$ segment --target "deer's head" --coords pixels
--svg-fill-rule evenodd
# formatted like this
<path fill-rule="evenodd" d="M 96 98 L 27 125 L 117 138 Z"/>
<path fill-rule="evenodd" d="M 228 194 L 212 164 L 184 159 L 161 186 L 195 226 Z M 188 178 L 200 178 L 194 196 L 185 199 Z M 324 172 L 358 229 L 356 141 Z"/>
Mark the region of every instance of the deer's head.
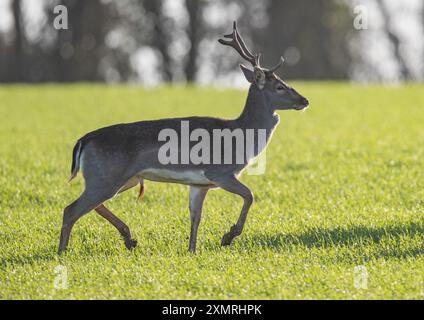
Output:
<path fill-rule="evenodd" d="M 236 22 L 234 21 L 232 34 L 224 35 L 225 38 L 228 38 L 232 40 L 219 39 L 220 44 L 231 46 L 239 53 L 242 58 L 251 63 L 253 70 L 241 65 L 240 66 L 243 73 L 248 82 L 259 90 L 266 100 L 268 105 L 277 110 L 286 110 L 290 109 L 301 110 L 307 107 L 309 103 L 307 99 L 298 93 L 295 89 L 291 87 L 275 74 L 275 71 L 280 67 L 284 61 L 282 57 L 278 63 L 273 67 L 268 69 L 260 66 L 260 54 L 252 54 L 238 32 Z"/>

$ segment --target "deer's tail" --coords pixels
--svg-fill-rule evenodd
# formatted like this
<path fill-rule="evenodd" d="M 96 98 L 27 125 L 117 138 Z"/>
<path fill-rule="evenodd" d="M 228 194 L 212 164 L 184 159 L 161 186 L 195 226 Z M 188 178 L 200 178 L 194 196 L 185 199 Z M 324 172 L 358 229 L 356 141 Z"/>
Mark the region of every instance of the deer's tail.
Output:
<path fill-rule="evenodd" d="M 80 159 L 83 145 L 82 143 L 82 139 L 80 139 L 76 144 L 73 149 L 72 161 L 71 170 L 71 175 L 69 178 L 68 182 L 70 182 L 77 174 L 80 168 Z"/>

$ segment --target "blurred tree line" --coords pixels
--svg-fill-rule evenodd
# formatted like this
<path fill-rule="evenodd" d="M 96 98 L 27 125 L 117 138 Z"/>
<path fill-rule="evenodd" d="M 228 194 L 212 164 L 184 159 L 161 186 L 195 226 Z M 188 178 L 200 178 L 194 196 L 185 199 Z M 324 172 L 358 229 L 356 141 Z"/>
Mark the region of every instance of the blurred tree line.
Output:
<path fill-rule="evenodd" d="M 242 34 L 253 51 L 262 52 L 264 66 L 274 64 L 282 54 L 286 60 L 284 78 L 309 79 L 350 79 L 353 60 L 358 59 L 349 47 L 355 32 L 352 26 L 352 6 L 348 1 L 336 0 L 267 0 L 263 1 L 247 0 L 212 1 L 202 0 L 50 0 L 39 1 L 42 17 L 34 28 L 30 23 L 23 7 L 26 1 L 18 0 L 9 0 L 13 23 L 7 32 L 0 33 L 0 82 L 44 82 L 103 81 L 148 81 L 154 78 L 159 82 L 185 81 L 190 82 L 199 81 L 202 75 L 206 79 L 215 79 L 234 71 L 240 59 L 231 49 L 220 46 L 215 40 L 231 30 L 231 20 L 238 20 Z M 399 67 L 402 79 L 410 80 L 414 79 L 402 53 L 400 40 L 390 25 L 390 13 L 383 0 L 375 0 L 381 11 L 388 39 L 392 44 L 393 52 Z M 57 15 L 53 12 L 56 5 L 64 5 L 68 12 L 68 30 L 55 29 L 53 22 Z"/>

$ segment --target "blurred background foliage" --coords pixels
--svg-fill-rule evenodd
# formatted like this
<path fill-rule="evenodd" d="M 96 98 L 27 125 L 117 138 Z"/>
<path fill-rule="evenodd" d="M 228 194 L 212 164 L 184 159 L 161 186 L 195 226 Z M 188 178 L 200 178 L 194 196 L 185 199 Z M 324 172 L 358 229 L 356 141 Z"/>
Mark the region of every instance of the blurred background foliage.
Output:
<path fill-rule="evenodd" d="M 239 85 L 244 82 L 236 66 L 241 60 L 233 51 L 218 44 L 216 40 L 231 29 L 231 21 L 237 20 L 243 36 L 254 51 L 261 52 L 263 65 L 274 65 L 281 54 L 287 60 L 282 73 L 284 78 L 391 82 L 408 81 L 422 81 L 424 77 L 424 30 L 424 2 L 417 0 L 397 1 L 391 0 L 372 0 L 354 1 L 332 0 L 228 0 L 122 0 L 118 1 L 104 0 L 3 0 L 0 9 L 0 82 L 73 82 L 80 81 L 113 82 L 134 82 L 146 85 L 154 85 L 166 82 L 194 82 L 201 84 Z M 53 10 L 56 5 L 65 5 L 68 11 L 68 30 L 57 30 L 52 26 L 56 15 Z M 353 26 L 360 12 L 363 16 L 361 22 L 367 28 L 359 30 Z"/>

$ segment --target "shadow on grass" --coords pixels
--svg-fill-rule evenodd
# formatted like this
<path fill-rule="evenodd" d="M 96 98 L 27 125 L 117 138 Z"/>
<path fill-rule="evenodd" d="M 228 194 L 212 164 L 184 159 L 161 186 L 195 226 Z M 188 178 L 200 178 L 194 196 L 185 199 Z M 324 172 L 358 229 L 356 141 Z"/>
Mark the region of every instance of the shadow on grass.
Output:
<path fill-rule="evenodd" d="M 268 234 L 256 234 L 244 240 L 239 240 L 245 245 L 254 245 L 278 250 L 285 247 L 300 245 L 313 248 L 346 247 L 357 250 L 364 249 L 364 254 L 370 244 L 376 244 L 380 243 L 382 239 L 387 239 L 394 240 L 399 243 L 399 247 L 391 246 L 383 246 L 373 253 L 373 256 L 405 258 L 409 256 L 412 257 L 424 254 L 424 226 L 416 223 L 412 223 L 404 225 L 396 225 L 380 227 L 361 226 L 341 227 L 332 229 L 324 228 L 312 228 L 306 231 L 299 233 L 280 233 L 276 235 Z M 423 240 L 418 246 L 410 248 L 402 248 L 402 244 L 399 242 L 401 237 L 415 237 L 420 236 Z"/>
<path fill-rule="evenodd" d="M 306 163 L 286 163 L 288 164 L 284 165 L 282 172 L 291 171 L 296 172 L 301 171 L 310 170 L 310 165 Z"/>
<path fill-rule="evenodd" d="M 0 259 L 0 268 L 5 268 L 10 265 L 28 265 L 51 261 L 58 260 L 57 247 L 51 247 L 36 251 L 34 254 L 18 255 L 6 257 Z"/>
<path fill-rule="evenodd" d="M 51 246 L 47 248 L 40 249 L 32 253 L 10 256 L 4 258 L 0 258 L 0 269 L 13 265 L 32 265 L 54 261 L 61 263 L 62 261 L 66 261 L 67 257 L 101 257 L 106 258 L 115 255 L 117 251 L 116 245 L 114 243 L 110 243 L 107 247 L 103 246 L 97 246 L 92 244 L 85 246 L 81 252 L 79 249 L 77 253 L 71 245 L 61 256 L 58 255 L 57 246 Z M 122 244 L 118 249 L 123 249 L 122 252 L 127 252 L 125 246 Z"/>
<path fill-rule="evenodd" d="M 361 226 L 340 227 L 331 229 L 325 228 L 312 228 L 300 233 L 257 234 L 246 237 L 242 236 L 236 240 L 244 252 L 250 248 L 255 247 L 268 248 L 274 250 L 290 250 L 290 247 L 305 246 L 310 249 L 317 248 L 348 248 L 353 259 L 359 258 L 366 259 L 382 257 L 387 258 L 403 258 L 420 256 L 424 254 L 424 224 L 410 223 L 402 225 L 395 225 L 380 227 Z M 53 245 L 30 254 L 11 256 L 0 259 L 0 269 L 12 265 L 28 265 L 61 260 L 57 254 L 57 247 Z M 111 256 L 121 249 L 126 252 L 124 245 L 118 247 L 111 242 L 109 246 L 87 246 L 84 250 L 84 256 L 100 256 L 104 257 Z M 402 237 L 418 237 L 423 238 L 417 245 L 406 247 L 400 242 Z M 201 245 L 205 251 L 220 251 L 218 242 L 205 241 Z M 370 248 L 371 244 L 378 244 L 383 240 L 395 241 L 393 244 Z M 189 251 L 182 250 L 180 256 L 187 256 Z M 143 252 L 149 249 L 141 246 Z M 107 237 L 101 241 L 107 241 Z M 155 255 L 150 252 L 149 256 Z M 76 254 L 74 251 L 69 254 Z"/>
<path fill-rule="evenodd" d="M 56 243 L 28 250 L 21 254 L 9 255 L 5 257 L 0 257 L 0 269 L 15 265 L 33 265 L 55 261 L 59 264 L 62 263 L 66 263 L 69 258 L 77 258 L 93 257 L 106 259 L 115 255 L 130 252 L 135 253 L 142 248 L 141 250 L 146 249 L 139 245 L 135 250 L 129 250 L 125 247 L 124 242 L 116 233 L 114 230 L 110 233 L 105 233 L 99 234 L 101 231 L 95 232 L 97 234 L 88 234 L 89 232 L 81 230 L 75 230 L 70 244 L 60 257 L 58 251 L 58 246 Z"/>

